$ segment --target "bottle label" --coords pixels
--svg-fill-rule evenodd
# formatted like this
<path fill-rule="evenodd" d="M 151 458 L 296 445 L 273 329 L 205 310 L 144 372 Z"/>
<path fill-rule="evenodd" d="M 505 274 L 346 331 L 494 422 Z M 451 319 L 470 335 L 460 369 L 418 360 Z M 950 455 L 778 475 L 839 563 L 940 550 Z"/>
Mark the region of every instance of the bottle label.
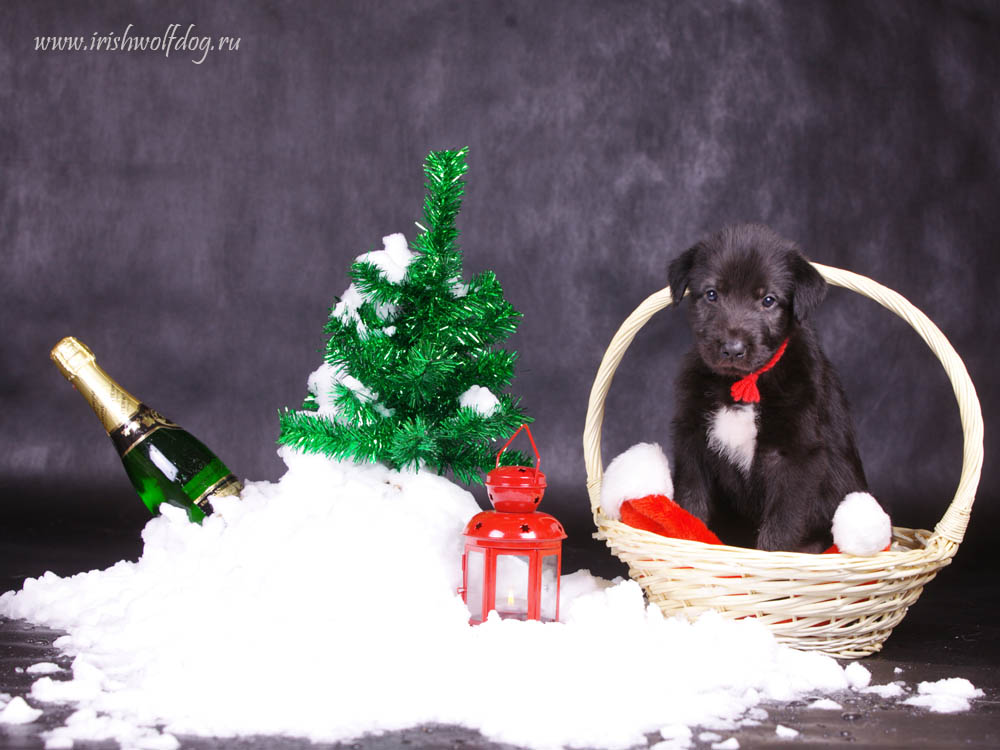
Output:
<path fill-rule="evenodd" d="M 123 457 L 157 430 L 165 428 L 170 429 L 179 429 L 179 426 L 143 404 L 139 404 L 139 409 L 124 422 L 108 433 L 109 434 L 119 454 Z"/>
<path fill-rule="evenodd" d="M 242 489 L 242 483 L 232 474 L 228 474 L 203 492 L 198 498 L 194 500 L 195 504 L 204 510 L 208 508 L 210 513 L 212 499 L 225 496 L 238 495 Z"/>

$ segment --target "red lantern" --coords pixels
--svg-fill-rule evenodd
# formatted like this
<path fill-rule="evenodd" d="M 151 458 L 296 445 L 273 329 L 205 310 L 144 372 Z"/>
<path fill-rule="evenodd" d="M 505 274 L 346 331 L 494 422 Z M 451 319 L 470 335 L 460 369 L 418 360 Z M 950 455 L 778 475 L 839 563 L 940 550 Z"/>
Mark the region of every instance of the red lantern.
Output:
<path fill-rule="evenodd" d="M 561 543 L 566 534 L 560 522 L 550 515 L 536 511 L 546 487 L 545 475 L 539 470 L 540 457 L 527 424 L 520 427 L 497 454 L 497 465 L 486 477 L 487 492 L 495 510 L 481 512 L 472 518 L 464 530 L 465 548 L 463 556 L 463 585 L 460 592 L 470 611 L 470 623 L 483 623 L 491 610 L 496 610 L 502 618 L 549 621 L 559 620 L 559 580 L 561 572 Z M 500 457 L 521 430 L 526 430 L 536 457 L 535 467 L 500 466 Z"/>

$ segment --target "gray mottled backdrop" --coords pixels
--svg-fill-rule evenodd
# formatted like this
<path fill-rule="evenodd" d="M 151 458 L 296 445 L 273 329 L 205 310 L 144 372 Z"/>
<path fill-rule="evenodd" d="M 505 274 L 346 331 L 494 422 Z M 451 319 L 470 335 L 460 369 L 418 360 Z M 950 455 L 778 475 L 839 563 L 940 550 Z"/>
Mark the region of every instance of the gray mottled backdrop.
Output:
<path fill-rule="evenodd" d="M 277 409 L 299 404 L 324 340 L 322 329 L 332 298 L 347 286 L 350 260 L 399 230 L 412 239 L 423 198 L 421 164 L 427 150 L 470 145 L 467 199 L 460 220 L 467 272 L 493 268 L 525 321 L 510 345 L 522 355 L 515 388 L 531 415 L 553 491 L 548 509 L 585 535 L 589 519 L 581 439 L 588 395 L 601 355 L 618 325 L 645 296 L 663 286 L 668 259 L 710 230 L 735 220 L 761 220 L 799 242 L 814 260 L 852 269 L 896 288 L 936 321 L 963 357 L 980 393 L 988 427 L 996 421 L 1000 221 L 1000 9 L 988 2 L 477 2 L 57 3 L 32 1 L 0 5 L 0 223 L 2 343 L 0 469 L 5 517 L 68 513 L 115 514 L 119 505 L 139 506 L 93 414 L 47 360 L 50 347 L 67 333 L 83 338 L 124 386 L 198 435 L 244 477 L 274 480 L 284 468 L 275 453 Z M 848 387 L 872 486 L 902 525 L 933 526 L 951 497 L 961 464 L 961 429 L 944 370 L 906 325 L 868 300 L 836 289 L 817 316 L 823 342 Z M 638 441 L 667 441 L 674 367 L 689 342 L 680 314 L 666 310 L 643 330 L 617 372 L 605 422 L 606 459 Z M 239 37 L 238 50 L 187 53 L 37 50 L 36 36 L 162 36 L 172 23 L 200 35 Z M 989 523 L 999 490 L 987 438 L 987 463 L 974 522 Z"/>

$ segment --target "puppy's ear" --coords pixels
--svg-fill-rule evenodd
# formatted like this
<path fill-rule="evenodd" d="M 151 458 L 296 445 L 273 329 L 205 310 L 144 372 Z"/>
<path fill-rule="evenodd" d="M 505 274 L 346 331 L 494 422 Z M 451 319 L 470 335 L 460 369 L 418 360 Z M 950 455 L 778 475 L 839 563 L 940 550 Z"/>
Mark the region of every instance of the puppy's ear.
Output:
<path fill-rule="evenodd" d="M 801 253 L 795 252 L 790 257 L 790 264 L 794 281 L 794 290 L 792 296 L 792 311 L 797 322 L 802 322 L 815 310 L 825 297 L 828 287 L 826 281 Z"/>
<path fill-rule="evenodd" d="M 697 256 L 701 249 L 700 243 L 681 254 L 670 263 L 668 271 L 668 278 L 672 300 L 672 305 L 676 306 L 680 304 L 689 284 L 692 270 Z"/>

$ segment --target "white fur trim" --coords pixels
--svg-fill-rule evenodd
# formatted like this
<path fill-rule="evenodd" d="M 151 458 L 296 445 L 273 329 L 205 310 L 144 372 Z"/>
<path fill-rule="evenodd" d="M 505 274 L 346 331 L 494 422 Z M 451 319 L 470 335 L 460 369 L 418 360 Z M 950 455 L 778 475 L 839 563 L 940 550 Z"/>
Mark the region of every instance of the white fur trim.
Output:
<path fill-rule="evenodd" d="M 847 495 L 837 508 L 832 521 L 832 532 L 835 544 L 842 553 L 861 556 L 872 555 L 885 549 L 891 540 L 892 530 L 890 518 L 873 496 L 866 492 L 854 492 Z"/>
<path fill-rule="evenodd" d="M 641 443 L 635 445 L 615 458 L 609 465 L 603 476 L 600 505 L 605 515 L 617 521 L 620 517 L 620 507 L 623 502 L 640 498 L 654 494 L 662 494 L 672 498 L 674 489 L 668 461 L 659 444 Z"/>
<path fill-rule="evenodd" d="M 721 407 L 711 416 L 708 431 L 708 446 L 722 457 L 727 459 L 742 471 L 744 475 L 748 475 L 751 469 L 756 448 L 757 427 L 756 422 L 756 411 L 753 405 L 745 404 L 732 407 Z"/>

